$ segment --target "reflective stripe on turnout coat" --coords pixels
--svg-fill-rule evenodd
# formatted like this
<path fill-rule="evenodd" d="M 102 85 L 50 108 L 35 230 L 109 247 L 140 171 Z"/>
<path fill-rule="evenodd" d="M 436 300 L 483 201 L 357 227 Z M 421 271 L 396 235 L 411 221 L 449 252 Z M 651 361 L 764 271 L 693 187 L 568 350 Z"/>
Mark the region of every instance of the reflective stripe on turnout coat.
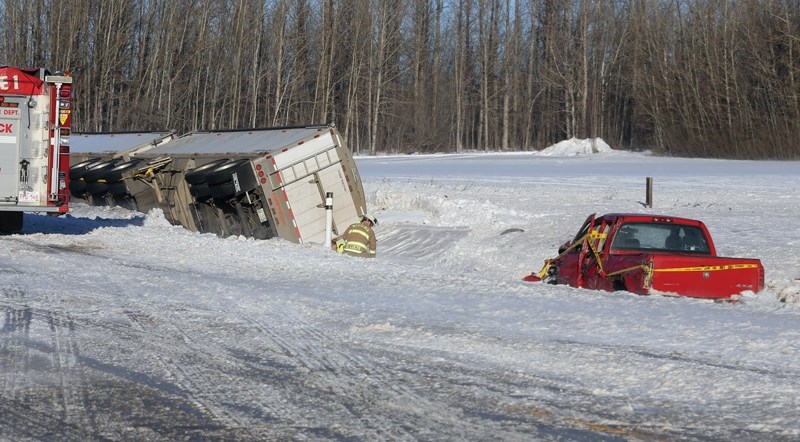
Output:
<path fill-rule="evenodd" d="M 372 229 L 362 223 L 355 223 L 350 225 L 342 236 L 345 242 L 343 252 L 353 256 L 376 257 L 376 238 Z"/>

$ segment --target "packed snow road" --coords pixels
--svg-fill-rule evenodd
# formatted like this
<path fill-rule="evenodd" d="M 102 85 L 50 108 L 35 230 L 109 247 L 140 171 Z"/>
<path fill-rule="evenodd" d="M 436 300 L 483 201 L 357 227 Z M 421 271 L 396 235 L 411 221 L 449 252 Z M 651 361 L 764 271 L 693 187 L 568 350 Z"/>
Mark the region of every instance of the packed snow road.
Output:
<path fill-rule="evenodd" d="M 493 172 L 472 175 L 472 157 L 360 159 L 370 206 L 378 217 L 379 255 L 374 261 L 344 257 L 316 245 L 295 245 L 279 240 L 257 241 L 198 234 L 168 224 L 157 210 L 147 215 L 116 208 L 75 207 L 70 216 L 56 218 L 28 215 L 24 233 L 0 237 L 0 440 L 794 440 L 800 437 L 800 357 L 800 311 L 793 301 L 800 285 L 794 278 L 800 265 L 800 179 L 776 165 L 706 162 L 702 174 L 673 180 L 656 174 L 662 211 L 705 220 L 724 254 L 759 257 L 764 261 L 770 289 L 732 305 L 691 299 L 613 294 L 520 282 L 521 275 L 537 269 L 592 211 L 643 211 L 639 175 L 607 179 L 607 168 L 667 167 L 656 159 L 627 156 L 545 159 L 516 157 L 497 155 L 483 158 Z M 554 163 L 574 179 L 554 188 Z M 679 161 L 674 170 L 688 173 Z"/>

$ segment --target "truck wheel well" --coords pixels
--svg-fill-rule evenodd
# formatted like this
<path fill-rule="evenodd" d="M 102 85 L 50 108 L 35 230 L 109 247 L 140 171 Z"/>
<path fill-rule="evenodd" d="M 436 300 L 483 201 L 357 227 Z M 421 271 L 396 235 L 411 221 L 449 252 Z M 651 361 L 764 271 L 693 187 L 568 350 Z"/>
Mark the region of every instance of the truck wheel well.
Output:
<path fill-rule="evenodd" d="M 5 233 L 13 233 L 17 232 L 21 230 L 23 226 L 23 212 L 0 212 L 0 232 Z"/>

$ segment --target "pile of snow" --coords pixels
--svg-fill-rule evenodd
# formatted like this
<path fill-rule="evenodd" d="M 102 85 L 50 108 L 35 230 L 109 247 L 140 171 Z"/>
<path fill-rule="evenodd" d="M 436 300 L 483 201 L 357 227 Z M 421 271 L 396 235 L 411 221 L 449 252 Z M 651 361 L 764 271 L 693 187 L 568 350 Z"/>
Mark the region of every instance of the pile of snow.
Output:
<path fill-rule="evenodd" d="M 598 153 L 612 152 L 613 150 L 605 141 L 600 138 L 584 139 L 578 139 L 573 137 L 550 146 L 542 150 L 539 154 L 547 156 L 569 156 L 590 155 Z"/>

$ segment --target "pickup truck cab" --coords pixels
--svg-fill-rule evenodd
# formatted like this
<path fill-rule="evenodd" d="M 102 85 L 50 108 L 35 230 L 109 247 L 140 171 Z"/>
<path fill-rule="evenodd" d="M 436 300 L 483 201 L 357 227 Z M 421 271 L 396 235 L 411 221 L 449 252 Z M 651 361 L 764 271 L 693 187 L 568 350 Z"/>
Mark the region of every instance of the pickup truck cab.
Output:
<path fill-rule="evenodd" d="M 669 216 L 634 214 L 608 214 L 598 217 L 593 213 L 587 219 L 573 239 L 560 247 L 558 257 L 546 260 L 543 270 L 523 278 L 527 281 L 538 281 L 606 291 L 623 290 L 643 295 L 656 294 L 716 299 L 732 299 L 746 291 L 758 292 L 764 288 L 764 269 L 759 259 L 719 257 L 707 228 L 701 221 Z"/>

